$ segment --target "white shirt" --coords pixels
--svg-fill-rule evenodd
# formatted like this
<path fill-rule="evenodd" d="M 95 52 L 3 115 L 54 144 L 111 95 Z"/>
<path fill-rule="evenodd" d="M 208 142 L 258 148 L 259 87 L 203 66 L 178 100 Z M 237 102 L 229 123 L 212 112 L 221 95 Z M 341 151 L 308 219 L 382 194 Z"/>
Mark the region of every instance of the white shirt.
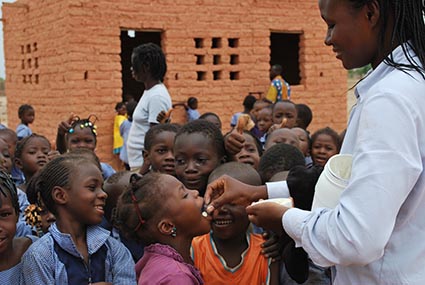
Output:
<path fill-rule="evenodd" d="M 129 164 L 131 168 L 140 167 L 143 165 L 143 156 L 144 140 L 146 132 L 150 129 L 150 123 L 158 123 L 156 119 L 160 111 L 168 111 L 172 106 L 171 98 L 164 84 L 161 83 L 154 86 L 150 90 L 145 90 L 133 113 L 133 121 L 130 130 L 127 143 L 127 151 Z"/>
<path fill-rule="evenodd" d="M 291 209 L 284 214 L 282 221 L 285 230 L 295 241 L 298 246 L 302 246 L 316 264 L 323 266 L 336 266 L 335 284 L 425 284 L 425 175 L 423 171 L 425 160 L 425 80 L 417 73 L 409 70 L 408 74 L 382 63 L 361 82 L 355 91 L 358 96 L 357 104 L 352 112 L 341 153 L 348 153 L 353 155 L 352 175 L 348 185 L 341 196 L 339 205 L 334 209 L 317 209 L 313 212 Z M 399 46 L 393 53 L 395 62 L 408 62 Z"/>

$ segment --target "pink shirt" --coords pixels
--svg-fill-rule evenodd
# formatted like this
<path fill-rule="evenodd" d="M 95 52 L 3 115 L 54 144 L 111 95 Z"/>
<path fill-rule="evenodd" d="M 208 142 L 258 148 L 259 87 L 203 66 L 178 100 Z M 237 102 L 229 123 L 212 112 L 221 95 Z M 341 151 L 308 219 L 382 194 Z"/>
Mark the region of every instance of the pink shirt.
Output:
<path fill-rule="evenodd" d="M 175 249 L 170 246 L 161 244 L 153 244 L 145 247 L 143 256 L 137 263 L 135 267 L 138 281 L 138 285 L 157 284 L 163 284 L 188 285 L 192 284 L 196 285 L 200 285 L 204 284 L 199 271 L 193 266 L 191 264 L 185 263 L 182 257 Z"/>

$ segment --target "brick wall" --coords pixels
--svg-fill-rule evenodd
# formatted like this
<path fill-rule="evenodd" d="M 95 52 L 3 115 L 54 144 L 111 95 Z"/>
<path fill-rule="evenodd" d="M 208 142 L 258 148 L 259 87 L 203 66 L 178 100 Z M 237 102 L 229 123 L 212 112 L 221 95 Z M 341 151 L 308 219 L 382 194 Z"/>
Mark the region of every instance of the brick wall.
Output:
<path fill-rule="evenodd" d="M 231 114 L 242 110 L 242 100 L 249 91 L 266 91 L 269 84 L 268 74 L 270 55 L 270 31 L 291 32 L 300 32 L 300 61 L 301 83 L 293 87 L 292 99 L 297 103 L 306 103 L 312 108 L 314 115 L 311 131 L 328 125 L 340 132 L 346 125 L 346 103 L 347 75 L 328 47 L 324 47 L 323 40 L 326 28 L 320 17 L 316 0 L 203 0 L 145 0 L 119 1 L 101 0 L 97 1 L 79 0 L 20 0 L 11 4 L 4 3 L 3 7 L 9 126 L 14 126 L 19 122 L 15 112 L 20 104 L 27 103 L 34 105 L 36 112 L 36 119 L 32 129 L 45 135 L 53 141 L 58 123 L 73 112 L 83 117 L 94 112 L 99 118 L 98 127 L 99 134 L 97 152 L 103 161 L 112 161 L 112 129 L 115 103 L 121 100 L 120 30 L 125 29 L 162 31 L 162 46 L 167 56 L 168 70 L 165 82 L 174 101 L 185 101 L 190 95 L 198 98 L 200 112 L 213 111 L 221 116 L 225 132 L 228 130 Z M 213 38 L 223 41 L 220 49 L 211 49 Z M 227 39 L 238 39 L 238 46 L 232 48 L 227 45 Z M 203 47 L 196 48 L 194 38 L 203 39 Z M 220 54 L 220 64 L 213 65 L 214 54 Z M 197 55 L 203 55 L 203 65 L 196 65 Z M 237 64 L 229 64 L 231 56 L 237 54 Z M 197 81 L 199 72 L 205 72 L 205 80 Z M 230 80 L 231 73 L 237 76 L 238 80 Z M 220 80 L 212 80 L 216 71 Z"/>

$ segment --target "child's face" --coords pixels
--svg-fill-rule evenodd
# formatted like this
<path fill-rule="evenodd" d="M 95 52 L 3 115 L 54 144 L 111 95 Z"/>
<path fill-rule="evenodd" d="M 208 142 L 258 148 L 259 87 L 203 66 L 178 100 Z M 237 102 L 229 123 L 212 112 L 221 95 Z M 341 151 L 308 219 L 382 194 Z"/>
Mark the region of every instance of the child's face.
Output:
<path fill-rule="evenodd" d="M 254 103 L 254 106 L 251 112 L 251 113 L 257 121 L 258 113 L 258 112 L 264 108 L 269 105 L 269 103 L 260 101 L 256 101 L 258 102 Z"/>
<path fill-rule="evenodd" d="M 225 204 L 220 208 L 214 211 L 212 215 L 212 228 L 214 237 L 224 240 L 234 238 L 241 235 L 245 233 L 249 224 L 248 216 L 244 206 L 233 204 Z"/>
<path fill-rule="evenodd" d="M 145 152 L 145 156 L 147 160 L 149 160 L 153 170 L 159 172 L 175 176 L 175 163 L 173 151 L 174 144 L 174 140 L 176 133 L 167 131 L 163 131 L 156 135 L 153 142 L 150 150 Z"/>
<path fill-rule="evenodd" d="M 285 118 L 287 119 L 286 126 L 284 126 L 288 128 L 292 128 L 295 126 L 297 117 L 297 113 L 295 105 L 287 102 L 277 102 L 274 107 L 273 112 L 273 123 L 276 124 L 281 124 L 283 119 Z"/>
<path fill-rule="evenodd" d="M 324 166 L 330 157 L 338 153 L 338 150 L 336 145 L 334 141 L 330 135 L 325 134 L 321 134 L 317 136 L 316 141 L 312 142 L 311 155 L 314 164 Z"/>
<path fill-rule="evenodd" d="M 257 121 L 257 125 L 259 130 L 263 132 L 267 132 L 269 128 L 273 125 L 272 114 L 272 110 L 269 108 L 264 108 L 258 112 Z"/>
<path fill-rule="evenodd" d="M 14 157 L 14 155 L 16 147 L 17 141 L 17 137 L 9 134 L 2 134 L 0 137 L 2 139 L 7 143 L 11 157 Z"/>
<path fill-rule="evenodd" d="M 119 109 L 118 107 L 117 113 L 120 115 L 126 115 L 127 111 L 126 106 L 124 103 Z"/>
<path fill-rule="evenodd" d="M 300 143 L 298 138 L 296 134 L 289 129 L 287 128 L 282 128 L 274 131 L 270 134 L 266 141 L 264 148 L 266 150 L 270 148 L 272 146 L 278 143 L 284 143 L 295 146 L 299 149 L 300 149 Z"/>
<path fill-rule="evenodd" d="M 0 252 L 2 255 L 9 250 L 13 248 L 13 241 L 16 231 L 16 224 L 18 220 L 18 216 L 12 204 L 10 197 L 6 197 L 0 193 L 1 204 L 0 211 Z"/>
<path fill-rule="evenodd" d="M 250 135 L 244 133 L 243 135 L 245 139 L 245 142 L 242 149 L 239 153 L 235 155 L 235 160 L 242 163 L 248 164 L 254 167 L 254 169 L 258 169 L 260 158 L 258 151 L 257 146 L 253 137 Z"/>
<path fill-rule="evenodd" d="M 351 69 L 367 65 L 374 60 L 380 60 L 376 54 L 378 50 L 379 38 L 380 29 L 371 26 L 368 17 L 364 16 L 363 9 L 356 11 L 350 6 L 350 1 L 328 0 L 319 0 L 319 6 L 322 17 L 328 26 L 325 40 L 325 44 L 333 47 L 333 51 L 336 53 L 336 57 L 342 61 L 343 65 L 346 69 Z"/>
<path fill-rule="evenodd" d="M 301 128 L 297 127 L 296 128 L 292 128 L 291 131 L 295 133 L 298 137 L 300 144 L 299 142 L 301 152 L 303 153 L 306 158 L 309 154 L 309 145 L 308 136 L 305 130 Z"/>
<path fill-rule="evenodd" d="M 203 195 L 206 189 L 209 174 L 220 164 L 221 157 L 218 157 L 216 150 L 211 139 L 206 137 L 200 133 L 193 133 L 189 134 L 183 134 L 178 137 L 177 138 L 174 145 L 175 163 L 175 170 L 178 178 L 187 188 L 197 190 Z"/>
<path fill-rule="evenodd" d="M 16 159 L 16 163 L 18 167 L 22 170 L 25 175 L 32 176 L 43 167 L 47 164 L 48 160 L 48 154 L 51 150 L 50 143 L 43 138 L 35 137 L 30 139 L 23 148 L 21 157 Z"/>
<path fill-rule="evenodd" d="M 68 145 L 67 148 L 71 151 L 75 149 L 82 148 L 86 148 L 91 150 L 94 151 L 96 147 L 96 138 L 89 127 L 85 127 L 81 129 L 80 126 L 76 126 L 73 133 L 68 133 L 67 136 L 67 141 Z"/>
<path fill-rule="evenodd" d="M 93 163 L 87 162 L 78 166 L 78 170 L 77 168 L 73 170 L 72 180 L 70 189 L 66 190 L 68 193 L 67 198 L 66 209 L 75 220 L 84 225 L 95 225 L 100 223 L 104 214 L 104 208 L 107 196 L 107 194 L 102 190 L 103 180 L 101 172 L 97 166 Z"/>
<path fill-rule="evenodd" d="M 168 209 L 167 214 L 171 220 L 175 223 L 178 235 L 185 235 L 190 238 L 208 233 L 210 229 L 210 220 L 202 216 L 203 207 L 204 203 L 203 198 L 199 196 L 199 192 L 195 190 L 189 190 L 179 181 L 175 177 L 168 175 L 163 175 L 161 178 L 164 186 L 163 187 L 164 191 L 167 191 L 167 197 L 166 204 Z"/>
<path fill-rule="evenodd" d="M 9 147 L 7 143 L 2 139 L 0 137 L 0 170 L 2 170 L 10 174 L 12 169 L 12 159 L 9 151 Z"/>
<path fill-rule="evenodd" d="M 22 115 L 21 121 L 25 124 L 32 124 L 34 120 L 35 116 L 35 112 L 34 109 L 29 109 L 25 111 L 24 111 Z"/>

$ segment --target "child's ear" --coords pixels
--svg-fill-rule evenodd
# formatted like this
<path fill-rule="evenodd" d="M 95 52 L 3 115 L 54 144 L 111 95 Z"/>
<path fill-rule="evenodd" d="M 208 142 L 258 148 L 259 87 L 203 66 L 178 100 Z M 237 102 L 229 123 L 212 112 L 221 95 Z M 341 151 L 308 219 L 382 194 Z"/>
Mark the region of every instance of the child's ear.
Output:
<path fill-rule="evenodd" d="M 372 26 L 376 26 L 379 22 L 380 18 L 380 12 L 379 1 L 371 1 L 365 6 L 366 8 L 366 16 L 368 20 L 371 24 Z"/>
<path fill-rule="evenodd" d="M 160 233 L 164 235 L 171 236 L 173 229 L 175 226 L 171 221 L 167 219 L 164 219 L 160 221 L 157 226 Z"/>
<path fill-rule="evenodd" d="M 66 204 L 68 201 L 68 191 L 67 191 L 63 188 L 59 186 L 55 186 L 52 191 L 52 197 L 55 203 L 62 205 Z"/>
<path fill-rule="evenodd" d="M 14 161 L 15 165 L 21 170 L 23 169 L 23 164 L 20 158 L 15 158 Z"/>
<path fill-rule="evenodd" d="M 143 158 L 144 160 L 148 160 L 149 152 L 150 151 L 148 151 L 144 149 L 143 148 L 142 155 L 143 153 Z"/>

